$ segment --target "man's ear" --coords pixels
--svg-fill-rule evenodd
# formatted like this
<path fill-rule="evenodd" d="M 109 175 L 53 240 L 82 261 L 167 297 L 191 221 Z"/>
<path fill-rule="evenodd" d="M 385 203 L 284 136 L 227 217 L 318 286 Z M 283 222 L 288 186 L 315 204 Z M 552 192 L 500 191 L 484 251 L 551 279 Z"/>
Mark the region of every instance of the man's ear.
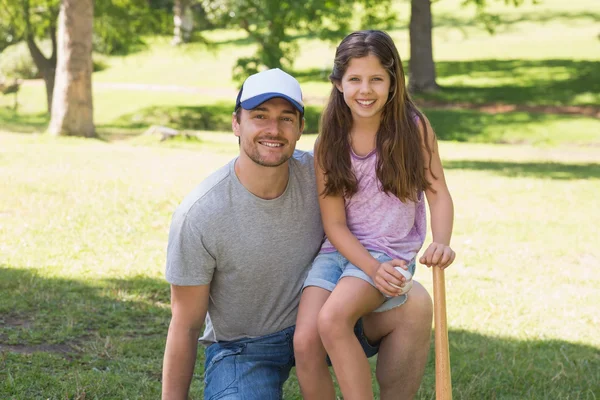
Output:
<path fill-rule="evenodd" d="M 298 139 L 300 138 L 304 130 L 305 126 L 305 119 L 306 118 L 302 117 L 299 128 Z"/>
<path fill-rule="evenodd" d="M 232 128 L 234 135 L 238 137 L 240 136 L 240 131 L 239 133 L 240 128 L 239 123 L 237 119 L 237 115 L 236 112 L 233 112 L 232 115 Z"/>

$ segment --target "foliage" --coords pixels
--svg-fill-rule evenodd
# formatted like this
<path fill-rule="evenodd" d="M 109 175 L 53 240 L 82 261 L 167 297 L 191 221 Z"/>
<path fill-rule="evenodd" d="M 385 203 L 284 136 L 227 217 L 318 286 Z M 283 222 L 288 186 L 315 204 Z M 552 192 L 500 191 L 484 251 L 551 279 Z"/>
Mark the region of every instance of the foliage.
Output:
<path fill-rule="evenodd" d="M 202 0 L 202 5 L 209 20 L 216 24 L 241 28 L 247 32 L 249 38 L 259 46 L 254 56 L 240 58 L 234 68 L 234 80 L 241 81 L 246 76 L 266 67 L 291 69 L 299 48 L 296 39 L 306 34 L 327 40 L 337 41 L 347 33 L 358 18 L 360 26 L 372 26 L 391 23 L 394 19 L 394 15 L 387 12 L 392 1 L 384 0 L 374 6 L 365 0 L 350 1 L 344 0 L 310 0 L 301 2 L 290 0 L 263 0 L 251 2 L 243 0 Z"/>
<path fill-rule="evenodd" d="M 106 54 L 127 54 L 144 45 L 143 35 L 155 35 L 168 33 L 172 23 L 171 8 L 167 2 L 154 1 L 154 7 L 148 7 L 148 0 L 124 0 L 116 2 L 104 0 L 95 2 L 94 38 L 94 51 Z"/>
<path fill-rule="evenodd" d="M 483 26 L 490 34 L 494 34 L 497 26 L 501 23 L 500 17 L 496 14 L 489 11 L 489 7 L 494 3 L 503 3 L 508 6 L 518 7 L 525 4 L 526 0 L 462 0 L 462 6 L 474 6 L 476 10 L 476 21 Z M 539 0 L 531 0 L 531 4 L 537 4 Z"/>
<path fill-rule="evenodd" d="M 25 42 L 21 42 L 14 45 L 9 46 L 2 52 L 2 56 L 0 59 L 0 75 L 17 78 L 30 79 L 39 78 L 40 76 L 39 72 L 32 58 L 29 50 Z M 48 54 L 51 52 L 51 45 L 50 40 L 45 40 L 38 43 L 39 46 L 43 53 Z"/>
<path fill-rule="evenodd" d="M 0 76 L 27 79 L 31 79 L 40 78 L 40 73 L 32 58 L 29 50 L 25 42 L 20 42 L 6 48 L 2 53 L 2 57 L 0 57 Z M 106 65 L 104 59 L 101 55 L 95 54 L 93 62 L 93 71 L 99 71 L 105 69 Z M 44 54 L 50 54 L 51 50 L 51 43 L 49 39 L 38 41 L 38 45 Z"/>
<path fill-rule="evenodd" d="M 133 51 L 143 43 L 142 36 L 148 34 L 158 34 L 165 33 L 169 30 L 171 14 L 170 2 L 162 0 L 121 0 L 117 1 L 99 0 L 95 2 L 94 18 L 94 51 L 109 54 L 124 54 Z M 61 0 L 26 0 L 20 1 L 0 0 L 0 51 L 3 43 L 15 43 L 26 39 L 29 34 L 38 39 L 50 39 L 51 30 L 56 24 Z"/>
<path fill-rule="evenodd" d="M 8 20 L 2 20 L 0 17 L 0 53 L 14 41 L 14 27 L 10 24 Z M 0 9 L 0 16 L 2 12 Z M 2 4 L 0 1 L 0 5 Z"/>

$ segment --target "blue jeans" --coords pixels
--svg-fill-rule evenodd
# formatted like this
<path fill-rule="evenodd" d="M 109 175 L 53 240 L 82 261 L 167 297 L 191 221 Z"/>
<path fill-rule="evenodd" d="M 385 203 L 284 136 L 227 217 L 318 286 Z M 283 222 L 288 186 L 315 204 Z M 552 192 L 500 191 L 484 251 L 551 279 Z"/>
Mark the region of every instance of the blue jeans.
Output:
<path fill-rule="evenodd" d="M 283 385 L 289 376 L 291 369 L 295 364 L 293 345 L 293 340 L 295 325 L 276 333 L 256 338 L 247 338 L 234 341 L 214 343 L 206 348 L 205 352 L 204 399 L 209 400 L 283 400 Z M 368 342 L 362 328 L 362 320 L 355 326 L 355 332 L 368 358 L 378 353 L 379 344 L 372 344 Z"/>
<path fill-rule="evenodd" d="M 336 285 L 341 278 L 350 276 L 364 280 L 375 287 L 375 284 L 369 276 L 358 267 L 350 263 L 341 253 L 336 251 L 327 253 L 320 253 L 315 259 L 304 283 L 303 289 L 309 286 L 314 286 L 322 288 L 332 292 Z M 399 306 L 407 302 L 408 294 L 392 297 L 384 295 L 385 301 L 377 308 L 372 312 L 384 312 Z M 378 262 L 385 262 L 393 259 L 382 252 L 374 251 L 368 251 Z M 414 276 L 415 272 L 415 261 L 414 259 L 407 264 L 409 272 Z"/>

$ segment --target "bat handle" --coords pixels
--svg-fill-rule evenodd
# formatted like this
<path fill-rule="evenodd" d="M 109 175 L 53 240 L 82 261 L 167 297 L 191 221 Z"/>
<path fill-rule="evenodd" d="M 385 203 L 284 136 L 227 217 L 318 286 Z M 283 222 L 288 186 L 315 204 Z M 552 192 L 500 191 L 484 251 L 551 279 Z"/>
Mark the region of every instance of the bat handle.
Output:
<path fill-rule="evenodd" d="M 443 269 L 433 266 L 433 273 L 434 309 L 435 331 L 435 370 L 436 400 L 452 400 L 452 389 L 451 376 L 448 331 L 446 312 L 445 278 Z"/>

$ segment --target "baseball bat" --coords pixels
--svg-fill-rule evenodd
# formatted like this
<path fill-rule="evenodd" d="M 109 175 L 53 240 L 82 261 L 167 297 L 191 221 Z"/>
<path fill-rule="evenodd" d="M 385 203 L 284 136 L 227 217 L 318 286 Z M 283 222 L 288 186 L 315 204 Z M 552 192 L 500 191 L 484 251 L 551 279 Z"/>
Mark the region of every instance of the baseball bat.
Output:
<path fill-rule="evenodd" d="M 434 266 L 433 271 L 434 310 L 435 330 L 435 374 L 436 400 L 452 400 L 452 389 L 451 376 L 448 332 L 446 312 L 445 281 L 444 269 Z"/>

